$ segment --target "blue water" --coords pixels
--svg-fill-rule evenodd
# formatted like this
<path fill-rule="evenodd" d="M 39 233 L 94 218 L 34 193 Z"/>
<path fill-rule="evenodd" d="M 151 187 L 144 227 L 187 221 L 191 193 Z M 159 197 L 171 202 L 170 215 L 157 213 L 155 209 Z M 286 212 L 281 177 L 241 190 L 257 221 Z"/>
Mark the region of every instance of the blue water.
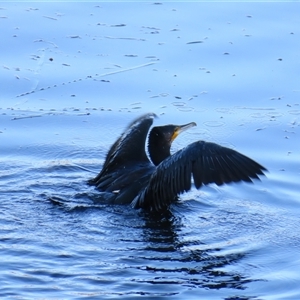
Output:
<path fill-rule="evenodd" d="M 299 250 L 300 192 L 299 188 L 300 168 L 299 138 L 300 116 L 299 86 L 300 6 L 299 2 L 281 3 L 61 3 L 7 3 L 1 3 L 0 20 L 2 40 L 0 114 L 0 297 L 10 299 L 224 299 L 300 299 Z M 219 187 L 213 185 L 184 194 L 178 204 L 172 206 L 169 213 L 155 216 L 126 206 L 95 205 L 93 201 L 98 195 L 96 190 L 85 183 L 100 170 L 109 147 L 130 121 L 146 112 L 159 114 L 156 124 L 197 122 L 197 126 L 177 138 L 171 151 L 175 151 L 196 140 L 203 139 L 231 147 L 249 156 L 268 168 L 269 172 L 254 184 L 236 184 Z"/>

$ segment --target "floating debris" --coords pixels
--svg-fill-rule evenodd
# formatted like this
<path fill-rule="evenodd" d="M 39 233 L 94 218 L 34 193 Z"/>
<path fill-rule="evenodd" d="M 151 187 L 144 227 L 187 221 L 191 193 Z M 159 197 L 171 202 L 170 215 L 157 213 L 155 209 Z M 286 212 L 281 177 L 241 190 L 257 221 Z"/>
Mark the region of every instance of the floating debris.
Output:
<path fill-rule="evenodd" d="M 199 40 L 200 41 L 195 41 L 187 42 L 187 44 L 194 44 L 205 43 L 203 41 Z"/>
<path fill-rule="evenodd" d="M 78 35 L 73 35 L 75 36 L 68 36 L 68 38 L 76 39 L 77 38 L 81 39 L 82 38 Z"/>
<path fill-rule="evenodd" d="M 118 24 L 114 25 L 110 25 L 110 27 L 123 27 L 127 25 L 125 24 Z"/>
<path fill-rule="evenodd" d="M 47 18 L 53 20 L 59 20 L 57 18 L 49 16 L 44 16 L 42 17 Z"/>
<path fill-rule="evenodd" d="M 115 71 L 99 74 L 89 75 L 84 79 L 76 79 L 72 81 L 66 82 L 68 83 L 63 82 L 60 84 L 55 84 L 51 86 L 48 86 L 47 89 L 59 87 L 57 86 L 65 86 L 66 84 L 70 84 L 79 81 L 90 79 L 97 81 L 99 81 L 99 79 L 93 77 L 101 77 L 108 76 L 124 72 L 126 72 L 145 67 L 150 66 L 156 63 L 157 62 L 150 62 L 143 64 L 134 66 L 130 68 L 120 69 Z M 22 93 L 15 96 L 16 98 L 25 96 L 36 92 L 43 91 L 47 88 L 43 87 L 38 90 L 35 90 L 27 92 Z M 102 78 L 101 82 L 109 83 L 111 81 L 103 79 Z M 69 66 L 71 65 L 65 64 L 61 64 L 65 66 Z"/>

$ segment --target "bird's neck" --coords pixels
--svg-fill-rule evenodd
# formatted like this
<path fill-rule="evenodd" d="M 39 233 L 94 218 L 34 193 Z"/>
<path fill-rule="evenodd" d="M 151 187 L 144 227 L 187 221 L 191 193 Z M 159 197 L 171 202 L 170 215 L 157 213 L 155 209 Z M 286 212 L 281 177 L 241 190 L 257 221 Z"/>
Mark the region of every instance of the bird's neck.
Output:
<path fill-rule="evenodd" d="M 170 150 L 170 146 L 163 141 L 160 141 L 155 134 L 151 133 L 153 134 L 150 133 L 149 137 L 148 146 L 148 150 L 150 158 L 154 165 L 159 165 L 160 163 L 171 155 Z"/>

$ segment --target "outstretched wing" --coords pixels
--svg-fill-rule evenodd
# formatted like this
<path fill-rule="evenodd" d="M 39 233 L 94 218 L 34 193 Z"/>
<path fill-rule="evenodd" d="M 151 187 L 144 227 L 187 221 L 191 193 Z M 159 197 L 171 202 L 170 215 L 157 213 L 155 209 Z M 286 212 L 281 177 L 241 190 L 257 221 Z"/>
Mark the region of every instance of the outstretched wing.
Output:
<path fill-rule="evenodd" d="M 134 200 L 131 204 L 136 208 L 144 208 L 150 210 L 159 210 L 165 208 L 175 199 L 177 195 L 191 189 L 191 177 L 193 176 L 195 188 L 199 189 L 203 184 L 206 185 L 212 183 L 219 185 L 226 183 L 242 181 L 252 182 L 252 179 L 259 179 L 258 175 L 264 175 L 265 168 L 253 160 L 242 154 L 234 150 L 212 143 L 201 141 L 197 141 L 182 149 L 163 161 L 156 169 L 152 175 L 148 185 Z"/>
<path fill-rule="evenodd" d="M 152 113 L 150 113 L 140 117 L 132 122 L 112 146 L 108 152 L 107 156 L 102 169 L 100 173 L 93 179 L 88 182 L 97 186 L 100 179 L 106 177 L 113 173 L 122 166 L 127 164 L 149 162 L 148 158 L 145 151 L 145 147 L 146 139 L 149 129 L 153 123 L 153 120 L 156 115 Z"/>

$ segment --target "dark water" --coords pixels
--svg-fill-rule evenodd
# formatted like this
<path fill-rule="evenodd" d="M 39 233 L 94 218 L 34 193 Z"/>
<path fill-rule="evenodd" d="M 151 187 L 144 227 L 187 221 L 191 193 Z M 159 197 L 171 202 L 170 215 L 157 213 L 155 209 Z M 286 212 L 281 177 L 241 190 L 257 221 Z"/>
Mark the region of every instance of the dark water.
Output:
<path fill-rule="evenodd" d="M 299 216 L 300 212 L 299 91 L 299 3 L 99 3 L 2 3 L 0 13 L 0 22 L 3 44 L 2 53 L 0 113 L 0 297 L 11 299 L 131 299 L 135 298 L 154 299 L 300 299 L 300 255 Z M 252 184 L 237 184 L 223 187 L 211 186 L 182 195 L 182 201 L 171 207 L 170 212 L 162 215 L 153 215 L 125 206 L 94 205 L 93 201 L 99 194 L 85 183 L 99 171 L 109 146 L 133 118 L 151 110 L 160 116 L 156 124 L 197 122 L 198 126 L 178 137 L 173 146 L 173 152 L 196 139 L 204 139 L 232 147 L 260 162 L 269 170 L 268 176 Z"/>

